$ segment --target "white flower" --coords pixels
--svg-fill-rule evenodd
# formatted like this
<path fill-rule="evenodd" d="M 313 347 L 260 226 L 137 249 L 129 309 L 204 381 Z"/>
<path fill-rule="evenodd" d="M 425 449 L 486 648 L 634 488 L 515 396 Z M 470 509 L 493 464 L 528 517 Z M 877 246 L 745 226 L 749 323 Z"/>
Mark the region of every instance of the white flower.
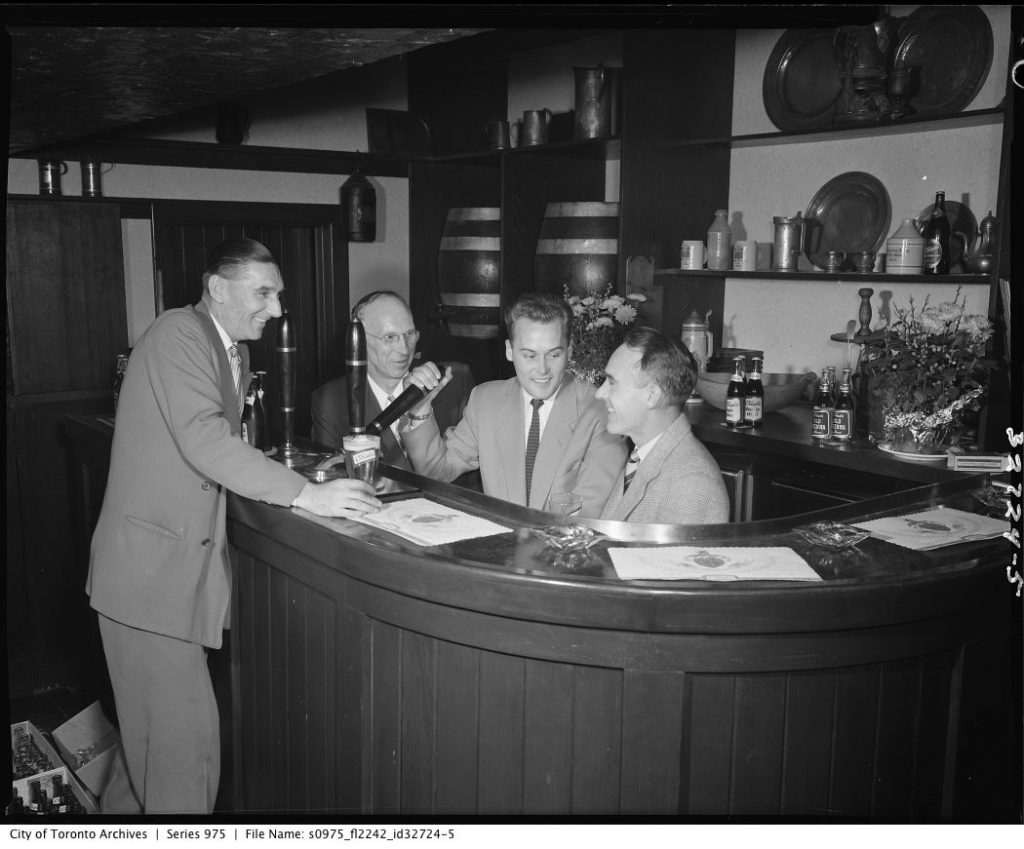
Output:
<path fill-rule="evenodd" d="M 616 310 L 614 316 L 619 323 L 625 325 L 631 324 L 637 318 L 637 311 L 632 305 L 623 305 Z"/>
<path fill-rule="evenodd" d="M 630 300 L 637 302 L 646 302 L 647 299 L 645 295 L 641 293 L 629 293 L 626 297 Z"/>
<path fill-rule="evenodd" d="M 625 301 L 619 296 L 611 296 L 605 300 L 601 305 L 601 309 L 604 310 L 613 311 L 621 306 Z"/>
<path fill-rule="evenodd" d="M 592 306 L 595 302 L 595 298 L 592 296 L 588 296 L 582 300 L 582 304 L 587 307 Z"/>
<path fill-rule="evenodd" d="M 613 326 L 613 321 L 610 317 L 606 316 L 599 316 L 595 321 L 592 326 L 599 327 L 609 327 Z"/>
<path fill-rule="evenodd" d="M 580 304 L 578 302 L 574 303 L 570 301 L 570 306 L 574 315 L 578 316 L 582 316 L 586 311 L 584 307 Z"/>

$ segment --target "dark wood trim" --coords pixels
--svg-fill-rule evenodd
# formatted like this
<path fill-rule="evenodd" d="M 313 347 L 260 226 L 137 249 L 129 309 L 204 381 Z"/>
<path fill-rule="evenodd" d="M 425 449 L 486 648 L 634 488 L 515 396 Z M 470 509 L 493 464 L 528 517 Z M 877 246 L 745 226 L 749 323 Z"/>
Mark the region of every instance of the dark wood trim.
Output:
<path fill-rule="evenodd" d="M 42 149 L 17 153 L 12 159 L 33 159 L 44 155 L 77 161 L 85 150 L 103 161 L 137 165 L 334 174 L 350 174 L 358 167 L 367 176 L 408 177 L 408 158 L 403 156 L 312 149 L 241 145 L 222 145 L 217 143 L 176 141 L 155 139 L 85 139 L 66 145 L 56 145 Z"/>

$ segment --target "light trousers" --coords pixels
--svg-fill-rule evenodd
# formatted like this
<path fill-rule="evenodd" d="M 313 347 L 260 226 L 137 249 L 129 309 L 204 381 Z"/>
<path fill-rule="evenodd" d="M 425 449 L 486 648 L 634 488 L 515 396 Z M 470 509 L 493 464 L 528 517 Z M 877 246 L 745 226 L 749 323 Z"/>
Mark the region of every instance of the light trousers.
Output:
<path fill-rule="evenodd" d="M 100 802 L 103 814 L 145 814 L 209 813 L 214 809 L 220 774 L 220 733 L 218 709 L 207 664 L 207 652 L 204 646 L 126 626 L 99 614 L 99 626 L 113 691 L 125 758 L 116 762 Z"/>

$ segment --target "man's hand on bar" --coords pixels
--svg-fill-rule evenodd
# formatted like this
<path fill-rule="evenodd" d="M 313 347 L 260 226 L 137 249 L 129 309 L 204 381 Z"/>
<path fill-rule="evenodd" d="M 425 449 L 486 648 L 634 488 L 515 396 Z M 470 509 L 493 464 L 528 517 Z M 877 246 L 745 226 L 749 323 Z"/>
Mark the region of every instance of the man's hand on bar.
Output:
<path fill-rule="evenodd" d="M 351 479 L 340 479 L 318 484 L 310 482 L 306 484 L 293 501 L 291 506 L 298 507 L 316 515 L 346 518 L 380 510 L 383 503 L 374 496 L 374 489 L 364 481 Z"/>

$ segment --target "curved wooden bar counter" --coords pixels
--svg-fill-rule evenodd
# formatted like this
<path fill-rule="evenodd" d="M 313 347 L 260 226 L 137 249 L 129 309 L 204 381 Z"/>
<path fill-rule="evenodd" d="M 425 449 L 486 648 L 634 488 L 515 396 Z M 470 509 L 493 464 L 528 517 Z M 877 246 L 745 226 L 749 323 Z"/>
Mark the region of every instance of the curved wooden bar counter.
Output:
<path fill-rule="evenodd" d="M 633 542 L 600 543 L 582 563 L 554 556 L 530 531 L 553 517 L 395 470 L 393 477 L 418 484 L 431 499 L 493 520 L 511 529 L 497 536 L 427 549 L 357 523 L 325 519 L 232 497 L 228 531 L 237 556 L 231 643 L 236 811 L 365 813 L 380 816 L 551 814 L 636 814 L 827 817 L 881 821 L 1000 820 L 1013 817 L 1019 798 L 1019 696 L 1009 650 L 1019 603 L 1005 577 L 1012 549 L 1003 538 L 920 553 L 872 539 L 835 554 L 810 546 L 791 530 L 808 516 L 737 524 L 652 530 L 656 539 L 694 540 L 707 545 L 791 546 L 824 578 L 820 583 L 620 581 L 606 547 L 642 542 L 644 526 L 619 526 Z M 976 511 L 971 493 L 982 479 L 949 475 L 947 480 L 819 513 L 842 520 L 861 519 L 943 504 Z"/>

